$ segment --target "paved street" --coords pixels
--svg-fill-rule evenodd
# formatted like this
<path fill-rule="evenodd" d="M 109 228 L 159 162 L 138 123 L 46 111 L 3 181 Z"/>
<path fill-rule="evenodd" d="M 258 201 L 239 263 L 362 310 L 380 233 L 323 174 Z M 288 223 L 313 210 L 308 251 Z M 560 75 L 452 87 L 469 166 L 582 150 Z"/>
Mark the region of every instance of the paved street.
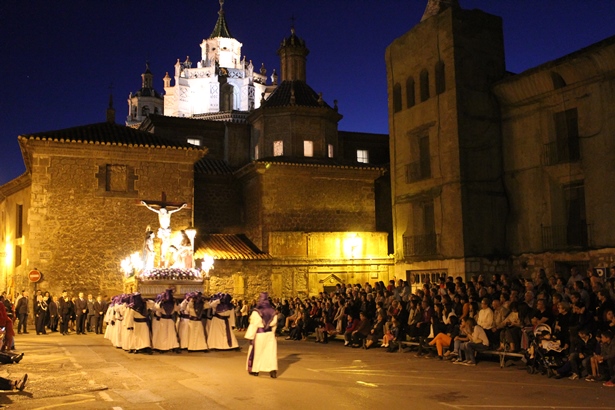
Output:
<path fill-rule="evenodd" d="M 7 392 L 0 395 L 0 404 L 11 409 L 182 409 L 244 409 L 258 407 L 266 409 L 379 409 L 396 408 L 433 409 L 521 409 L 615 409 L 615 389 L 584 381 L 552 380 L 540 375 L 528 375 L 522 367 L 501 368 L 494 362 L 482 362 L 475 368 L 454 365 L 432 359 L 417 358 L 411 353 L 387 353 L 382 349 L 365 350 L 345 348 L 338 340 L 323 346 L 312 341 L 296 342 L 279 339 L 279 378 L 271 379 L 267 373 L 254 378 L 244 370 L 246 346 L 241 352 L 224 352 L 136 355 L 114 348 L 99 335 L 64 335 L 54 334 L 37 336 L 32 332 L 28 335 L 17 335 L 17 348 L 26 354 L 20 365 L 3 365 L 2 372 L 14 379 L 28 372 L 30 379 L 25 392 Z"/>

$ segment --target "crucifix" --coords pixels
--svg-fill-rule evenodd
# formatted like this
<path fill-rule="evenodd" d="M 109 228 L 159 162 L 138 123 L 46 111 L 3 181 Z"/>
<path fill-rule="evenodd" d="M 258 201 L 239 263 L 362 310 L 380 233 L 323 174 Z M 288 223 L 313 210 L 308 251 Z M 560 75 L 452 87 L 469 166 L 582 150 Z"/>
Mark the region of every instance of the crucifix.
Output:
<path fill-rule="evenodd" d="M 166 193 L 162 191 L 161 200 L 159 201 L 149 201 L 142 200 L 141 205 L 158 214 L 160 229 L 159 227 L 157 235 L 161 242 L 161 255 L 160 253 L 161 265 L 166 267 L 168 263 L 168 259 L 167 254 L 169 250 L 171 233 L 170 224 L 171 215 L 174 213 L 179 211 L 187 206 L 187 203 L 182 203 L 168 202 L 166 198 Z M 176 208 L 171 210 L 167 208 Z"/>

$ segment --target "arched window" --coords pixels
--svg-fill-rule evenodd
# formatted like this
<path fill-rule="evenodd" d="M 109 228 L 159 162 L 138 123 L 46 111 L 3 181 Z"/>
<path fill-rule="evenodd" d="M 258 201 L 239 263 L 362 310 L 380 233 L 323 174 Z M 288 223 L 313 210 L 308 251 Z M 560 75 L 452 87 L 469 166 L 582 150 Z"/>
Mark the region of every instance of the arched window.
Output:
<path fill-rule="evenodd" d="M 446 88 L 445 81 L 445 67 L 444 62 L 440 61 L 438 61 L 435 66 L 435 80 L 436 94 L 440 94 L 444 92 Z"/>
<path fill-rule="evenodd" d="M 401 87 L 399 83 L 396 83 L 393 88 L 393 109 L 395 113 L 401 111 L 402 107 Z"/>
<path fill-rule="evenodd" d="M 554 89 L 559 89 L 564 87 L 567 85 L 564 79 L 563 78 L 559 73 L 555 72 L 551 72 L 551 76 L 553 84 Z"/>
<path fill-rule="evenodd" d="M 425 69 L 421 71 L 420 76 L 420 94 L 421 102 L 428 100 L 430 96 L 429 89 L 429 76 L 428 71 Z"/>
<path fill-rule="evenodd" d="M 159 114 L 159 110 L 158 107 L 155 107 L 154 110 L 154 114 Z"/>
<path fill-rule="evenodd" d="M 407 108 L 413 107 L 415 104 L 415 82 L 413 78 L 414 77 L 409 77 L 406 82 L 406 90 L 407 104 Z"/>
<path fill-rule="evenodd" d="M 143 117 L 147 117 L 148 116 L 150 111 L 149 112 L 149 107 L 147 106 L 143 106 L 142 109 L 142 115 Z"/>

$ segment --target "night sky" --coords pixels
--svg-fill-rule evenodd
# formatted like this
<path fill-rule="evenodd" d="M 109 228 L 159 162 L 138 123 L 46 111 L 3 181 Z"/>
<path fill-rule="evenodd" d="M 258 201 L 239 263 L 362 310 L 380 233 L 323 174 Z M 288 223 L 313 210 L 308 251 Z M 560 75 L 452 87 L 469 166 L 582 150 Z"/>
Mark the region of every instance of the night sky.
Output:
<path fill-rule="evenodd" d="M 209 37 L 217 20 L 218 0 L 175 0 L 171 1 L 95 0 L 0 0 L 0 72 L 2 95 L 0 99 L 0 185 L 18 176 L 25 170 L 17 141 L 17 135 L 65 128 L 104 121 L 111 83 L 117 123 L 123 123 L 127 114 L 127 95 L 139 89 L 145 61 L 149 59 L 156 90 L 163 92 L 162 78 L 167 71 L 172 72 L 176 59 L 199 61 L 201 39 Z M 386 46 L 419 22 L 428 0 L 226 0 L 224 7 L 231 34 L 243 44 L 242 52 L 258 69 L 264 61 L 269 76 L 275 67 L 279 73 L 279 60 L 276 52 L 282 39 L 290 34 L 291 16 L 295 17 L 296 33 L 304 39 L 310 51 L 307 69 L 307 81 L 330 105 L 337 98 L 343 119 L 339 124 L 339 130 L 388 133 L 386 74 L 384 55 Z M 479 9 L 503 17 L 507 71 L 519 72 L 562 56 L 615 34 L 615 0 L 459 0 L 464 9 Z"/>

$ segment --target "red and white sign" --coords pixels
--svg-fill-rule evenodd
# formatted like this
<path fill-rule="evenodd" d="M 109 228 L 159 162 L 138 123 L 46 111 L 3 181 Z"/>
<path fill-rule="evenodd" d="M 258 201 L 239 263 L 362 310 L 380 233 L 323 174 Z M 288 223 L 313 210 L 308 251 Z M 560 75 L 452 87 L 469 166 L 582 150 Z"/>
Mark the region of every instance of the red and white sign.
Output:
<path fill-rule="evenodd" d="M 28 276 L 30 281 L 33 282 L 39 282 L 42 277 L 42 275 L 40 271 L 36 270 L 33 270 L 29 272 Z"/>

